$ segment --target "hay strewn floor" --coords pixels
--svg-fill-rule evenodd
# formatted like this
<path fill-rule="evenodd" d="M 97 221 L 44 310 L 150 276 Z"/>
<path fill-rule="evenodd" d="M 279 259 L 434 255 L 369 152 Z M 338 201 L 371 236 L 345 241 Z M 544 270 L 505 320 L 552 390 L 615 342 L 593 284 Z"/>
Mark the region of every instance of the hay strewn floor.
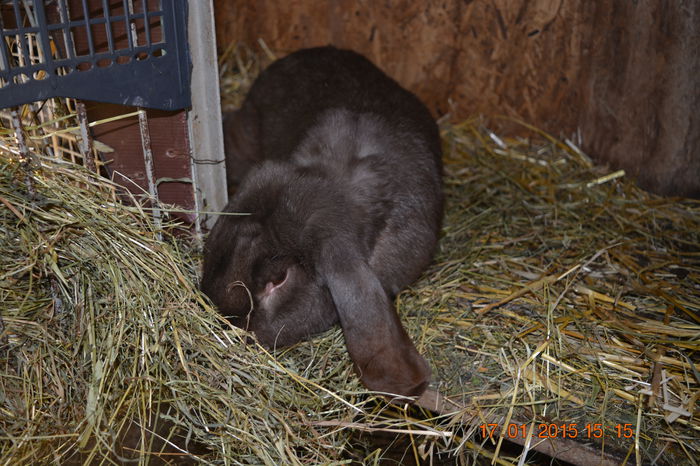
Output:
<path fill-rule="evenodd" d="M 414 287 L 401 294 L 396 304 L 409 331 L 434 368 L 434 388 L 447 396 L 436 415 L 386 404 L 366 394 L 352 372 L 338 329 L 273 356 L 242 342 L 238 331 L 225 326 L 195 288 L 198 257 L 192 243 L 183 237 L 160 240 L 145 211 L 115 202 L 114 187 L 81 168 L 36 154 L 30 192 L 11 132 L 1 132 L 0 161 L 0 464 L 120 463 L 120 457 L 138 457 L 140 451 L 167 451 L 155 456 L 165 463 L 188 462 L 182 450 L 194 451 L 205 464 L 327 464 L 348 459 L 347 444 L 354 431 L 403 431 L 412 440 L 404 461 L 446 458 L 465 465 L 478 455 L 502 464 L 518 463 L 498 446 L 500 431 L 546 428 L 556 450 L 567 440 L 594 445 L 587 452 L 627 457 L 627 464 L 696 464 L 700 448 L 699 375 L 700 299 L 700 202 L 659 198 L 638 190 L 625 176 L 609 177 L 576 149 L 532 130 L 531 140 L 499 139 L 476 121 L 444 125 L 447 208 L 443 236 L 435 263 Z M 240 93 L 252 76 L 241 78 L 238 64 L 249 65 L 239 54 L 224 56 L 224 86 L 235 84 Z M 355 437 L 352 458 L 373 465 L 385 452 L 359 447 Z M 167 429 L 155 429 L 177 446 L 162 446 L 149 434 L 153 417 L 160 417 Z M 497 427 L 493 441 L 481 437 L 483 424 Z M 533 449 L 539 440 L 520 441 Z"/>
<path fill-rule="evenodd" d="M 559 425 L 548 434 L 560 439 L 566 435 L 586 443 L 597 423 L 604 426 L 604 443 L 629 455 L 629 465 L 653 461 L 695 463 L 700 447 L 698 350 L 700 335 L 700 202 L 656 197 L 640 190 L 618 173 L 607 176 L 575 148 L 531 131 L 541 142 L 501 139 L 471 121 L 460 125 L 445 126 L 448 209 L 437 263 L 413 290 L 402 295 L 402 305 L 411 316 L 412 334 L 420 336 L 438 374 L 438 389 L 464 404 L 464 414 L 474 417 L 472 431 L 479 431 L 484 419 L 501 426 L 531 424 Z M 561 425 L 578 424 L 578 434 L 562 429 Z"/>

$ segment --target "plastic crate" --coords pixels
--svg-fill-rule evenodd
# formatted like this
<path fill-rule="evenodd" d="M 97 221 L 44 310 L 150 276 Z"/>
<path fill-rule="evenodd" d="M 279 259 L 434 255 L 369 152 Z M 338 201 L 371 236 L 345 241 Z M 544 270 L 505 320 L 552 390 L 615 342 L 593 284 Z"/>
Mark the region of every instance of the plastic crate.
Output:
<path fill-rule="evenodd" d="M 190 107 L 190 63 L 187 42 L 187 0 L 0 0 L 0 107 L 9 107 L 54 97 L 70 97 L 80 99 L 169 110 Z"/>

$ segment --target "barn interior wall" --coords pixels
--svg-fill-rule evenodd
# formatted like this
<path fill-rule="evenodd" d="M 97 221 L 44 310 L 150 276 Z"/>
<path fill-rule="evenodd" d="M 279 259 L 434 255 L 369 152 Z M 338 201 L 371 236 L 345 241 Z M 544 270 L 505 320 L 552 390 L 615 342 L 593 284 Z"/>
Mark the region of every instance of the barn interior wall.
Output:
<path fill-rule="evenodd" d="M 254 45 L 261 38 L 270 48 L 282 54 L 304 47 L 331 44 L 358 50 L 426 102 L 437 117 L 449 113 L 455 120 L 482 114 L 492 118 L 490 125 L 507 136 L 523 129 L 511 121 L 497 118 L 502 115 L 519 119 L 558 136 L 581 138 L 583 149 L 600 162 L 626 171 L 648 189 L 666 194 L 700 196 L 700 122 L 691 110 L 698 107 L 700 64 L 700 2 L 685 1 L 619 2 L 612 0 L 581 2 L 562 0 L 452 0 L 416 2 L 409 0 L 368 1 L 300 0 L 288 3 L 270 0 L 215 0 L 217 42 L 222 48 L 234 41 Z"/>

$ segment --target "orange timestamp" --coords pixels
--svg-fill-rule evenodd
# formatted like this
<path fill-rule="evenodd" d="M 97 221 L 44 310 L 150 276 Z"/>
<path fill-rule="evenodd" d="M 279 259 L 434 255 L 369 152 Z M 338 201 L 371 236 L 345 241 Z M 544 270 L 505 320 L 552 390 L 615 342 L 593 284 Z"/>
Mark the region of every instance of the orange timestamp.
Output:
<path fill-rule="evenodd" d="M 535 437 L 544 439 L 551 438 L 569 438 L 573 439 L 580 438 L 602 438 L 607 430 L 619 438 L 631 438 L 635 435 L 631 424 L 617 424 L 607 427 L 599 423 L 592 424 L 588 423 L 580 426 L 576 423 L 538 423 L 535 428 L 532 435 Z M 518 424 L 512 423 L 507 425 L 503 430 L 500 425 L 495 423 L 486 423 L 479 426 L 483 437 L 495 437 L 502 436 L 506 438 L 527 438 L 527 433 L 530 428 L 528 424 Z"/>

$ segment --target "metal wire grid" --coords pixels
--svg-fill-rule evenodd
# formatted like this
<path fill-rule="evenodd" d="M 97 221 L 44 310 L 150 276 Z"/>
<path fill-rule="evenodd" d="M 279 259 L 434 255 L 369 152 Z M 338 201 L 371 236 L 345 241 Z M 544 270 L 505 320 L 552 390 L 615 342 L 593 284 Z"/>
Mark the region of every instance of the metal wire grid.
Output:
<path fill-rule="evenodd" d="M 16 124 L 19 122 L 25 135 L 25 145 L 40 153 L 90 167 L 94 166 L 95 173 L 105 173 L 104 163 L 99 154 L 111 152 L 110 148 L 98 142 L 86 144 L 87 139 L 83 134 L 87 132 L 88 122 L 82 122 L 78 110 L 81 104 L 73 99 L 52 99 L 42 103 L 34 103 L 23 106 L 19 111 L 0 110 L 0 127 L 16 131 Z M 0 137 L 0 149 L 12 151 L 6 144 L 4 140 Z M 65 130 L 76 127 L 82 131 Z M 13 118 L 13 113 L 17 114 L 17 119 Z"/>

